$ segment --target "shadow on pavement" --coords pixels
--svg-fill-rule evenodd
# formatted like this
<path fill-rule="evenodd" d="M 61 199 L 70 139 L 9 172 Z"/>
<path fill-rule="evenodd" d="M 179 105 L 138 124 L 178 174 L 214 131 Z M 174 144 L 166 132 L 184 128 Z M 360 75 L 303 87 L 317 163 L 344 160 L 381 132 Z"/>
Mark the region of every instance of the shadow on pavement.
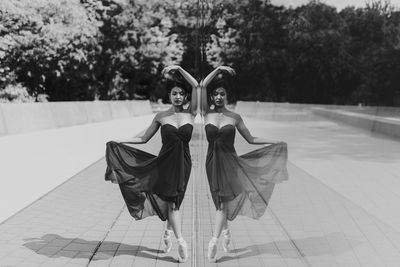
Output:
<path fill-rule="evenodd" d="M 298 239 L 292 240 L 293 244 L 290 240 L 282 240 L 261 244 L 252 245 L 242 248 L 233 249 L 229 252 L 236 255 L 232 256 L 224 256 L 218 259 L 218 262 L 222 262 L 256 256 L 266 254 L 272 254 L 280 256 L 284 258 L 295 258 L 299 259 L 303 257 L 329 255 L 335 255 L 344 253 L 353 249 L 354 247 L 364 242 L 355 238 L 351 240 L 343 240 L 343 233 L 331 233 L 327 235 L 319 237 L 310 237 L 302 239 Z M 293 243 L 300 249 L 301 255 L 294 246 Z M 327 240 L 334 240 L 334 242 L 327 242 Z M 286 248 L 280 250 L 278 248 Z"/>
<path fill-rule="evenodd" d="M 151 248 L 144 246 L 131 245 L 117 242 L 105 241 L 104 242 L 98 241 L 92 241 L 79 238 L 66 238 L 56 234 L 46 234 L 39 238 L 27 238 L 23 241 L 28 241 L 22 245 L 32 250 L 41 255 L 44 255 L 50 258 L 66 257 L 75 258 L 92 258 L 93 261 L 100 260 L 105 260 L 115 257 L 113 256 L 128 255 L 134 257 L 138 257 L 161 260 L 163 261 L 176 263 L 178 260 L 170 256 L 166 256 L 160 257 L 159 254 L 164 252 L 158 249 Z"/>

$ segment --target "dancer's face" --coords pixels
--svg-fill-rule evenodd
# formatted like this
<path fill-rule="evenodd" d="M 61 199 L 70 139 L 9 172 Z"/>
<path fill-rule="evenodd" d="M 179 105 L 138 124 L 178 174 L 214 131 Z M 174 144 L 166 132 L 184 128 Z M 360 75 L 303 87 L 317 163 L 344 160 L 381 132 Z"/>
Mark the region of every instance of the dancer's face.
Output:
<path fill-rule="evenodd" d="M 178 87 L 175 87 L 171 89 L 170 94 L 170 100 L 173 106 L 179 106 L 183 105 L 186 95 L 184 90 L 182 88 Z"/>
<path fill-rule="evenodd" d="M 211 96 L 214 104 L 215 106 L 220 107 L 224 106 L 226 101 L 227 96 L 226 91 L 223 87 L 219 87 L 213 91 Z"/>

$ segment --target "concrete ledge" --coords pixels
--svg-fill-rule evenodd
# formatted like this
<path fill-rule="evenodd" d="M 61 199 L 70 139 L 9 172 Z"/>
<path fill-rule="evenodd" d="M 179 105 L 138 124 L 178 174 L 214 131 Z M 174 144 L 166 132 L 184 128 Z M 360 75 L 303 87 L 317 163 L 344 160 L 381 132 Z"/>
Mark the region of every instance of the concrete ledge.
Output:
<path fill-rule="evenodd" d="M 318 119 L 311 113 L 311 108 L 320 105 L 295 104 L 283 103 L 261 102 L 250 102 L 238 101 L 235 110 L 238 113 L 244 116 L 270 120 L 289 121 L 306 121 Z"/>
<path fill-rule="evenodd" d="M 5 123 L 5 117 L 4 117 L 2 109 L 0 107 L 0 136 L 5 135 L 7 135 L 8 131 L 7 133 L 6 121 Z"/>
<path fill-rule="evenodd" d="M 96 101 L 90 102 L 86 101 L 78 102 L 60 102 L 38 103 L 24 103 L 20 104 L 4 103 L 0 104 L 0 135 L 9 135 L 71 126 L 127 118 L 142 115 L 151 114 L 152 110 L 149 101 L 138 101 Z"/>
<path fill-rule="evenodd" d="M 298 104 L 282 103 L 260 102 L 250 102 L 238 101 L 235 110 L 238 113 L 244 116 L 260 119 L 282 121 L 313 121 L 326 119 L 345 123 L 352 126 L 364 129 L 368 131 L 385 135 L 393 138 L 400 139 L 400 108 L 394 107 L 369 107 L 329 105 Z"/>
<path fill-rule="evenodd" d="M 65 127 L 73 125 L 77 125 L 84 124 L 88 122 L 88 118 L 87 113 L 85 107 L 83 103 L 77 102 L 59 102 L 55 103 L 48 103 L 50 104 L 54 120 L 57 128 L 61 127 Z"/>
<path fill-rule="evenodd" d="M 106 102 L 84 102 L 86 112 L 88 119 L 88 123 L 92 123 L 111 120 L 112 118 L 112 113 L 110 103 Z"/>
<path fill-rule="evenodd" d="M 400 119 L 396 120 L 395 118 L 388 118 L 366 114 L 363 114 L 349 111 L 333 109 L 329 109 L 325 108 L 316 107 L 312 108 L 312 112 L 317 115 L 336 121 L 339 121 L 350 125 L 356 127 L 364 129 L 369 131 L 386 135 L 393 138 L 400 139 Z"/>
<path fill-rule="evenodd" d="M 0 107 L 3 113 L 4 119 L 4 123 L 7 130 L 7 134 L 13 134 L 25 132 L 30 132 L 49 129 L 56 128 L 56 125 L 52 114 L 51 107 L 49 103 L 24 103 L 22 104 L 1 104 Z"/>
<path fill-rule="evenodd" d="M 111 117 L 114 119 L 130 117 L 131 115 L 129 108 L 131 106 L 127 104 L 129 103 L 121 103 L 115 102 L 111 102 L 109 103 L 111 112 Z M 134 112 L 133 112 L 134 114 L 136 113 Z"/>

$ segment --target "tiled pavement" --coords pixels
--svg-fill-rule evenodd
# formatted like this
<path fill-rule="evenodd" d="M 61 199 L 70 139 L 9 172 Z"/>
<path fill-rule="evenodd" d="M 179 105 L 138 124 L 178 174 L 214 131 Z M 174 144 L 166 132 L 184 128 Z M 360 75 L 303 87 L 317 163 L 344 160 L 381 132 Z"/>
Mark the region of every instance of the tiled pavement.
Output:
<path fill-rule="evenodd" d="M 240 217 L 231 224 L 233 236 L 233 251 L 225 254 L 220 248 L 217 263 L 208 263 L 205 256 L 208 242 L 211 236 L 214 218 L 214 210 L 203 168 L 204 158 L 197 155 L 204 155 L 207 143 L 198 141 L 191 142 L 194 166 L 182 212 L 184 237 L 189 243 L 190 257 L 184 265 L 177 263 L 176 242 L 170 253 L 166 254 L 160 252 L 161 232 L 164 224 L 154 216 L 138 222 L 129 216 L 117 186 L 103 180 L 105 163 L 103 159 L 90 166 L 0 225 L 0 266 L 216 266 L 378 266 L 400 266 L 400 228 L 396 211 L 400 211 L 399 182 L 400 142 L 369 135 L 347 127 L 325 121 L 281 123 L 247 119 L 246 123 L 255 135 L 284 140 L 289 144 L 290 162 L 289 166 L 290 180 L 277 186 L 266 214 L 258 221 Z M 142 148 L 156 154 L 159 147 L 158 137 Z M 204 140 L 204 133 L 197 127 L 193 140 Z M 249 149 L 239 137 L 237 147 L 239 153 Z M 358 145 L 353 144 L 356 136 Z"/>

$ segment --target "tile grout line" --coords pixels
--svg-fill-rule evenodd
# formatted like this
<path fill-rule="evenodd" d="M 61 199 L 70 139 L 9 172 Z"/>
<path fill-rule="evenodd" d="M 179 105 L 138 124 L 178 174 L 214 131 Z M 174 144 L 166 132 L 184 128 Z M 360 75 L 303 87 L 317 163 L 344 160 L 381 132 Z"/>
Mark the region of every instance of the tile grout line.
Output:
<path fill-rule="evenodd" d="M 196 206 L 196 201 L 195 188 L 195 179 L 196 175 L 197 174 L 193 173 L 192 180 L 192 249 L 191 266 L 196 267 L 197 265 L 196 259 L 197 259 L 196 251 L 198 251 L 195 248 L 197 244 L 197 232 L 196 221 L 197 213 L 195 208 Z"/>
<path fill-rule="evenodd" d="M 197 155 L 195 164 L 195 168 L 192 167 L 192 171 L 193 175 L 192 180 L 192 234 L 192 255 L 191 266 L 196 267 L 198 258 L 197 257 L 197 247 L 199 238 L 200 228 L 200 224 L 198 223 L 199 217 L 200 219 L 198 206 L 199 204 L 199 196 L 197 188 L 197 180 L 200 176 L 196 175 L 201 171 L 200 164 L 201 164 L 200 160 L 202 153 L 202 145 L 201 141 L 202 139 L 202 135 L 201 126 L 197 126 L 197 134 L 198 132 L 196 143 L 197 151 Z M 200 158 L 199 156 L 200 153 Z"/>
<path fill-rule="evenodd" d="M 86 267 L 88 267 L 91 262 L 106 238 L 107 238 L 112 229 L 113 228 L 120 217 L 126 206 L 124 204 L 119 213 L 116 217 L 101 241 L 99 242 L 93 252 L 86 265 Z"/>
<path fill-rule="evenodd" d="M 297 245 L 289 233 L 284 227 L 282 223 L 280 221 L 277 216 L 272 210 L 271 208 L 268 208 L 268 211 L 275 222 L 276 223 L 279 225 L 282 230 L 282 231 L 286 236 L 286 237 L 297 251 L 300 256 L 301 260 L 305 265 L 310 267 L 312 266 L 310 262 L 307 260 L 305 255 Z"/>

